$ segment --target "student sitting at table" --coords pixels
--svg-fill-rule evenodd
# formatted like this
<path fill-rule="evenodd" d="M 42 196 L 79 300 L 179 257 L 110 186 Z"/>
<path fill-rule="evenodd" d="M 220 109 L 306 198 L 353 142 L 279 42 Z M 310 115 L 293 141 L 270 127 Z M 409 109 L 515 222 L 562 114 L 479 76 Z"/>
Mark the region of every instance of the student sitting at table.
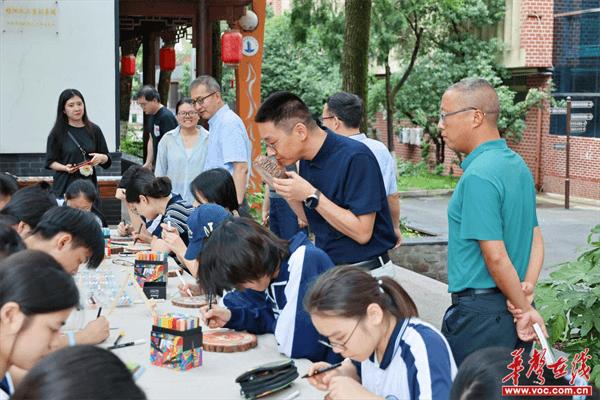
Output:
<path fill-rule="evenodd" d="M 25 244 L 23 240 L 13 228 L 9 225 L 3 222 L 0 222 L 0 260 L 1 260 L 15 253 L 25 249 Z"/>
<path fill-rule="evenodd" d="M 65 205 L 69 207 L 92 213 L 98 223 L 102 227 L 108 227 L 104 216 L 101 211 L 94 205 L 98 198 L 98 192 L 91 181 L 82 179 L 78 179 L 69 184 L 64 195 L 65 201 Z"/>
<path fill-rule="evenodd" d="M 321 276 L 305 297 L 305 306 L 318 332 L 327 337 L 327 342 L 322 342 L 336 352 L 347 358 L 339 368 L 310 377 L 309 382 L 320 390 L 328 391 L 327 398 L 332 400 L 343 399 L 369 399 L 374 398 L 447 400 L 451 391 L 452 380 L 456 373 L 456 367 L 451 350 L 444 336 L 434 327 L 418 319 L 416 305 L 399 283 L 389 277 L 372 277 L 366 270 L 356 267 L 335 267 Z M 309 376 L 330 364 L 321 362 L 313 364 L 309 370 Z"/>
<path fill-rule="evenodd" d="M 42 252 L 26 250 L 8 257 L 0 262 L 0 400 L 8 399 L 13 390 L 12 380 L 6 371 L 12 366 L 27 370 L 32 368 L 38 361 L 52 351 L 60 341 L 60 329 L 79 300 L 78 289 L 72 277 L 64 271 L 52 257 Z"/>
<path fill-rule="evenodd" d="M 164 242 L 186 268 L 193 277 L 197 276 L 200 255 L 202 251 L 204 239 L 224 220 L 232 216 L 229 211 L 217 204 L 206 203 L 208 204 L 200 204 L 192 213 L 188 219 L 187 224 L 190 230 L 190 235 L 189 243 L 187 247 L 173 226 L 170 228 L 163 223 L 162 238 Z M 199 295 L 203 293 L 199 286 L 186 284 L 185 287 L 180 285 L 180 289 L 183 295 L 187 295 L 187 289 L 191 290 L 194 294 Z"/>
<path fill-rule="evenodd" d="M 307 289 L 320 274 L 333 267 L 333 263 L 325 253 L 312 244 L 304 233 L 300 232 L 289 241 L 284 241 L 251 219 L 243 218 L 234 218 L 223 222 L 213 231 L 205 242 L 201 257 L 201 265 L 198 276 L 198 284 L 209 293 L 220 294 L 225 290 L 238 289 L 224 296 L 224 307 L 217 306 L 201 309 L 209 328 L 224 327 L 260 334 L 274 333 L 280 352 L 292 358 L 306 358 L 316 361 L 326 360 L 336 362 L 340 358 L 318 342 L 320 337 L 303 307 L 302 300 Z"/>
<path fill-rule="evenodd" d="M 43 214 L 49 209 L 57 206 L 56 197 L 51 193 L 49 185 L 35 185 L 20 189 L 12 196 L 11 200 L 0 212 L 3 221 L 9 223 L 17 232 L 24 239 L 30 232 L 38 223 Z"/>
<path fill-rule="evenodd" d="M 29 371 L 25 378 L 16 388 L 11 400 L 70 400 L 74 399 L 97 400 L 113 399 L 146 400 L 145 394 L 135 383 L 131 373 L 123 362 L 110 351 L 93 346 L 86 345 L 66 348 L 50 354 Z"/>
<path fill-rule="evenodd" d="M 191 192 L 195 199 L 194 205 L 210 203 L 215 203 L 227 209 L 232 215 L 236 216 L 251 217 L 246 213 L 240 212 L 235 185 L 232 177 L 226 169 L 222 168 L 215 168 L 203 172 L 196 177 L 191 183 Z"/>
<path fill-rule="evenodd" d="M 151 171 L 141 168 L 140 167 L 131 177 L 125 190 L 126 200 L 128 204 L 134 212 L 142 216 L 148 221 L 156 219 L 160 215 L 162 215 L 161 224 L 170 225 L 176 230 L 187 247 L 189 241 L 187 221 L 193 210 L 193 206 L 182 199 L 180 195 L 171 192 L 172 187 L 169 178 L 165 177 L 155 177 Z M 160 237 L 163 229 L 159 227 L 161 232 L 154 230 L 151 246 L 153 251 L 169 251 L 169 248 Z"/>
<path fill-rule="evenodd" d="M 25 244 L 29 249 L 42 251 L 54 257 L 62 266 L 67 273 L 74 275 L 82 264 L 86 264 L 91 268 L 97 268 L 104 256 L 104 241 L 101 229 L 91 213 L 86 212 L 68 207 L 56 207 L 46 212 L 30 236 L 25 239 Z M 103 342 L 109 335 L 109 324 L 105 316 L 90 321 L 83 329 L 72 334 L 64 335 L 60 346 L 79 344 L 97 344 Z"/>

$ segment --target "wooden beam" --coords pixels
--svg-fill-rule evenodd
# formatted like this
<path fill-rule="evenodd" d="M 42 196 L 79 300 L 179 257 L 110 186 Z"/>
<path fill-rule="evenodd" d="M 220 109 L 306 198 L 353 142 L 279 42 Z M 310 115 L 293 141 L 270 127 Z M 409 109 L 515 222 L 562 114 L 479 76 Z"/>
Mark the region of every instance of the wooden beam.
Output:
<path fill-rule="evenodd" d="M 119 6 L 120 16 L 142 16 L 165 17 L 190 17 L 194 16 L 196 9 L 196 5 L 194 1 L 171 1 L 173 0 L 161 1 L 135 0 L 121 0 Z"/>

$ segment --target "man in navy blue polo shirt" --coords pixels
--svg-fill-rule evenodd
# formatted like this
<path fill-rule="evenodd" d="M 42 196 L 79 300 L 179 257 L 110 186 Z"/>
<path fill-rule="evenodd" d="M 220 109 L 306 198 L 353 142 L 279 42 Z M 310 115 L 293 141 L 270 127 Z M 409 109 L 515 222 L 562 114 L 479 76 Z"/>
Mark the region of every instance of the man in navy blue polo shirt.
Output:
<path fill-rule="evenodd" d="M 513 348 L 526 347 L 525 343 L 535 338 L 532 324 L 537 323 L 545 330 L 543 319 L 530 303 L 543 261 L 543 243 L 536 215 L 536 195 L 531 173 L 522 158 L 508 147 L 504 139 L 500 138 L 496 120 L 500 111 L 498 97 L 493 87 L 484 79 L 465 79 L 451 86 L 442 97 L 440 118 L 438 126 L 448 147 L 467 155 L 461 165 L 464 172 L 453 194 L 448 207 L 449 238 L 448 243 L 448 289 L 452 294 L 452 305 L 445 314 L 442 329 L 452 349 L 457 365 L 467 356 L 478 349 L 493 346 Z M 507 308 L 508 299 L 513 315 Z"/>
<path fill-rule="evenodd" d="M 299 174 L 288 172 L 289 179 L 274 179 L 273 187 L 285 199 L 300 218 L 306 218 L 310 227 L 315 234 L 317 247 L 323 249 L 337 265 L 354 264 L 370 270 L 376 275 L 384 274 L 393 276 L 396 268 L 389 260 L 387 253 L 395 244 L 396 240 L 393 228 L 382 175 L 375 157 L 368 147 L 359 142 L 320 128 L 311 116 L 309 109 L 300 98 L 290 92 L 277 92 L 268 97 L 261 106 L 255 117 L 261 137 L 274 152 L 279 164 L 291 165 L 300 159 Z"/>

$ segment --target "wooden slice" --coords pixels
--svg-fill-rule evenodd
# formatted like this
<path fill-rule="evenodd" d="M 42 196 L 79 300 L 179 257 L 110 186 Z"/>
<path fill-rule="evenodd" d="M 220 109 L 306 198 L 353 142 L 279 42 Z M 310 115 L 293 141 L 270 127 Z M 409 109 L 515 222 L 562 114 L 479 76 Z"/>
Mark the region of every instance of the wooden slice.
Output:
<path fill-rule="evenodd" d="M 184 297 L 176 298 L 172 299 L 172 305 L 185 308 L 200 308 L 208 304 L 206 296 L 195 296 L 191 297 Z"/>
<path fill-rule="evenodd" d="M 229 331 L 210 331 L 203 333 L 203 351 L 229 353 L 246 351 L 257 346 L 257 339 L 256 335 L 245 332 Z"/>
<path fill-rule="evenodd" d="M 134 253 L 148 251 L 152 250 L 150 244 L 147 244 L 139 243 L 137 244 L 124 247 L 124 252 L 129 253 Z"/>
<path fill-rule="evenodd" d="M 172 267 L 172 269 L 169 269 L 168 273 L 168 277 L 177 277 L 177 271 L 176 273 L 177 269 L 181 275 L 183 273 L 183 269 L 179 267 Z"/>

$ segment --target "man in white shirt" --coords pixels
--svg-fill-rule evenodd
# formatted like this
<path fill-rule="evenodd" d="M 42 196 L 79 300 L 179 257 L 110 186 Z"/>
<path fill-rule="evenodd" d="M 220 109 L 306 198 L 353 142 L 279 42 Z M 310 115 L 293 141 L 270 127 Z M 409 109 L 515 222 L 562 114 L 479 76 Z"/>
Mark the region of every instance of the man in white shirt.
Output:
<path fill-rule="evenodd" d="M 399 194 L 397 190 L 396 173 L 396 163 L 385 145 L 380 141 L 368 138 L 365 134 L 360 132 L 360 123 L 363 112 L 363 103 L 359 96 L 345 92 L 339 92 L 330 96 L 323 108 L 322 117 L 322 125 L 338 134 L 354 139 L 364 144 L 369 148 L 376 158 L 382 174 L 395 233 L 397 238 L 396 247 L 401 244 L 402 237 L 399 225 L 400 215 L 400 211 Z"/>

